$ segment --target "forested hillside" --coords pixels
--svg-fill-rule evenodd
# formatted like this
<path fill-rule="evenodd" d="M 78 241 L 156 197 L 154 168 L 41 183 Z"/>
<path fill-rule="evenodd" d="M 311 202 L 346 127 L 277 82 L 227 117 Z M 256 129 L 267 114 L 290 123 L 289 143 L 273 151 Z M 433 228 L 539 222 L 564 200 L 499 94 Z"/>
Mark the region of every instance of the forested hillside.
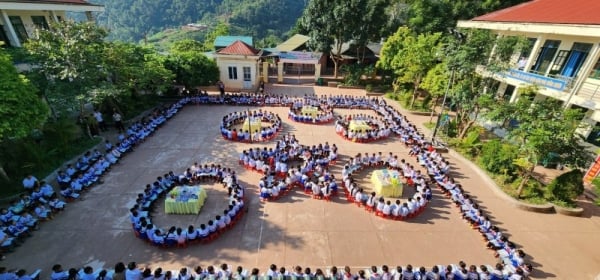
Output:
<path fill-rule="evenodd" d="M 106 12 L 98 14 L 98 20 L 100 24 L 109 28 L 111 39 L 136 42 L 154 34 L 169 28 L 175 28 L 190 23 L 204 23 L 210 27 L 221 21 L 229 24 L 231 32 L 237 35 L 250 35 L 258 39 L 281 37 L 292 28 L 305 7 L 307 0 L 172 0 L 168 1 L 162 0 L 91 0 L 90 2 L 105 5 Z"/>

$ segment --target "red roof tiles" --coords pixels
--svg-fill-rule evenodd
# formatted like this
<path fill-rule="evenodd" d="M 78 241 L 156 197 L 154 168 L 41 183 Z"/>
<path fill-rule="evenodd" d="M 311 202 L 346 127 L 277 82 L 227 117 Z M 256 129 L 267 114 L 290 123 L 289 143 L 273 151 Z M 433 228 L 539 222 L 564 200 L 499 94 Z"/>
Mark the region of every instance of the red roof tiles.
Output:
<path fill-rule="evenodd" d="M 473 21 L 510 22 L 531 23 L 571 24 L 600 25 L 600 1 L 596 0 L 535 0 L 524 3 L 474 18 Z"/>
<path fill-rule="evenodd" d="M 56 4 L 87 5 L 94 5 L 83 0 L 0 0 L 0 2 L 6 2 L 25 3 L 29 3 L 50 4 Z"/>
<path fill-rule="evenodd" d="M 237 40 L 228 46 L 222 49 L 217 52 L 218 54 L 237 55 L 257 55 L 260 51 L 249 45 L 245 43 L 240 40 Z"/>

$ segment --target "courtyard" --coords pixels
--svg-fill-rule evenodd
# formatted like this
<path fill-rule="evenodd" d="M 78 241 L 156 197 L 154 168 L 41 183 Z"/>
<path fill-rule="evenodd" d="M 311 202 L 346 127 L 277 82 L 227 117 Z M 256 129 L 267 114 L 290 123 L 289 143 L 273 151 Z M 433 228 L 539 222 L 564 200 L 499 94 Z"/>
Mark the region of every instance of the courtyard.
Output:
<path fill-rule="evenodd" d="M 104 183 L 94 187 L 79 200 L 67 206 L 67 210 L 48 222 L 5 260 L 3 266 L 25 268 L 30 271 L 41 267 L 43 279 L 47 279 L 53 264 L 60 263 L 64 268 L 89 266 L 111 269 L 117 261 L 136 261 L 142 266 L 175 270 L 183 266 L 189 267 L 228 264 L 232 266 L 240 265 L 247 269 L 258 268 L 263 272 L 273 263 L 289 269 L 297 265 L 314 268 L 349 265 L 354 271 L 376 265 L 426 267 L 437 265 L 457 264 L 461 260 L 469 264 L 496 264 L 494 252 L 486 249 L 481 235 L 462 219 L 457 208 L 437 188 L 433 188 L 433 199 L 422 214 L 408 221 L 387 220 L 368 213 L 348 202 L 340 194 L 330 202 L 314 199 L 297 189 L 275 202 L 260 202 L 256 185 L 261 176 L 238 165 L 239 153 L 251 147 L 274 147 L 274 141 L 252 144 L 225 141 L 220 135 L 219 126 L 221 118 L 230 112 L 259 109 L 246 106 L 188 105 L 151 137 L 126 156 L 103 178 Z M 184 249 L 163 249 L 155 247 L 135 237 L 129 219 L 129 209 L 144 186 L 170 170 L 180 173 L 195 162 L 203 164 L 217 163 L 235 170 L 247 193 L 247 213 L 234 227 L 209 244 L 190 246 Z M 571 217 L 555 214 L 538 214 L 517 209 L 494 193 L 488 181 L 462 159 L 445 154 L 451 163 L 454 178 L 470 193 L 508 237 L 527 253 L 526 261 L 534 265 L 533 278 L 592 279 L 600 273 L 600 213 L 595 206 L 587 206 L 585 217 Z M 283 133 L 292 133 L 303 145 L 314 145 L 327 142 L 338 145 L 340 158 L 332 170 L 339 179 L 344 161 L 358 153 L 392 152 L 412 163 L 406 147 L 396 138 L 366 144 L 347 141 L 335 133 L 334 124 L 316 125 L 297 123 L 287 119 L 288 107 L 262 107 L 263 110 L 279 114 L 283 122 Z M 153 220 L 163 228 L 172 225 L 183 227 L 211 218 L 226 200 L 218 186 L 212 186 L 199 216 L 165 215 L 159 206 L 153 214 Z M 301 96 L 305 94 L 364 95 L 361 90 L 345 90 L 322 87 L 297 87 L 273 86 L 268 88 L 269 93 Z M 429 117 L 406 114 L 410 121 L 422 129 Z M 367 188 L 370 171 L 361 171 L 361 185 Z M 367 111 L 339 109 L 336 114 L 371 113 Z"/>

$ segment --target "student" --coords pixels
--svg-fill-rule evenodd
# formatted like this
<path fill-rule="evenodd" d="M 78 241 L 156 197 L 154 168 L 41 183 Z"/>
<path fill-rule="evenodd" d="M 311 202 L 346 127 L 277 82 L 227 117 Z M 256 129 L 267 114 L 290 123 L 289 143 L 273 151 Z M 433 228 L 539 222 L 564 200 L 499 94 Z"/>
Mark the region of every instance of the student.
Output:
<path fill-rule="evenodd" d="M 68 272 L 67 272 L 63 270 L 61 265 L 60 264 L 56 264 L 52 267 L 51 280 L 67 280 L 69 275 Z"/>

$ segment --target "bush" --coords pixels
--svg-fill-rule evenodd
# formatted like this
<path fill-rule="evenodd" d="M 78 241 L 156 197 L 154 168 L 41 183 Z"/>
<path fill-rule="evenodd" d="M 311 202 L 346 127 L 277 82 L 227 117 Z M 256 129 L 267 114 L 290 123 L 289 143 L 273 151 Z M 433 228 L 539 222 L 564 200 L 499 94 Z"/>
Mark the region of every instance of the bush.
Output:
<path fill-rule="evenodd" d="M 515 181 L 510 184 L 510 190 L 506 192 L 512 196 L 516 198 L 521 199 L 529 203 L 536 204 L 543 204 L 547 202 L 544 198 L 544 192 L 543 185 L 538 181 L 534 179 L 528 180 L 524 187 L 520 197 L 517 197 L 517 190 L 523 178 L 519 176 Z"/>
<path fill-rule="evenodd" d="M 546 188 L 545 192 L 545 196 L 548 200 L 555 201 L 563 201 L 568 203 L 573 201 L 576 197 L 582 194 L 584 190 L 583 179 L 584 173 L 578 169 L 574 169 L 555 178 Z"/>
<path fill-rule="evenodd" d="M 518 156 L 517 148 L 512 145 L 504 143 L 497 139 L 495 139 L 482 144 L 481 153 L 479 160 L 482 167 L 486 170 L 492 173 L 506 175 L 512 177 L 516 174 L 516 166 L 512 163 Z"/>
<path fill-rule="evenodd" d="M 592 181 L 593 188 L 594 190 L 594 192 L 598 197 L 595 202 L 596 204 L 596 205 L 600 206 L 600 178 L 598 177 Z"/>

